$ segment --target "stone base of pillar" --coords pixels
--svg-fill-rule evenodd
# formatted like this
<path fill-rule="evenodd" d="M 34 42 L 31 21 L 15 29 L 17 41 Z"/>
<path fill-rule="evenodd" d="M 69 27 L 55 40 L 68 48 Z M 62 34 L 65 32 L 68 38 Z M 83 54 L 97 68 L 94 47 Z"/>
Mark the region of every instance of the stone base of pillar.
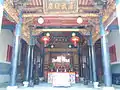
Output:
<path fill-rule="evenodd" d="M 34 84 L 33 80 L 30 80 L 29 85 L 29 87 L 33 87 L 34 85 Z"/>
<path fill-rule="evenodd" d="M 28 87 L 29 86 L 29 82 L 28 81 L 24 81 L 23 83 L 24 87 Z"/>
<path fill-rule="evenodd" d="M 115 90 L 115 88 L 113 87 L 103 87 L 102 90 Z"/>
<path fill-rule="evenodd" d="M 100 88 L 98 87 L 99 83 L 99 82 L 93 82 L 94 89 L 95 88 Z"/>
<path fill-rule="evenodd" d="M 15 90 L 19 87 L 15 86 L 9 86 L 5 89 L 8 90 Z"/>
<path fill-rule="evenodd" d="M 89 81 L 90 84 L 92 84 L 92 81 Z"/>

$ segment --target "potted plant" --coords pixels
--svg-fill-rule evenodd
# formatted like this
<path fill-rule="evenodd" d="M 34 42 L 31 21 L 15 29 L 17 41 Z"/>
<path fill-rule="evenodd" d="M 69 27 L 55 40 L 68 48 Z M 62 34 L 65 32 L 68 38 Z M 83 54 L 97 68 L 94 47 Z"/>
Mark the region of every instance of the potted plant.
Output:
<path fill-rule="evenodd" d="M 74 65 L 70 64 L 70 71 L 73 71 L 73 66 Z"/>
<path fill-rule="evenodd" d="M 49 67 L 51 71 L 53 71 L 54 67 L 53 63 L 51 63 Z"/>

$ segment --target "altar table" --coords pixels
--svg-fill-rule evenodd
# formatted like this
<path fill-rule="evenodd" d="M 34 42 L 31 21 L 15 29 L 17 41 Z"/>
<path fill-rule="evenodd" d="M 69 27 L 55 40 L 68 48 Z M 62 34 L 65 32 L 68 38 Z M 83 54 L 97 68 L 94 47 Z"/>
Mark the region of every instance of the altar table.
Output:
<path fill-rule="evenodd" d="M 52 86 L 57 86 L 61 85 L 62 87 L 62 84 L 70 86 L 68 85 L 75 83 L 75 72 L 48 72 L 48 83 L 52 83 L 54 85 Z M 55 85 L 55 83 L 56 83 L 56 84 Z"/>
<path fill-rule="evenodd" d="M 69 73 L 53 73 L 53 78 L 52 85 L 55 86 L 70 86 L 70 80 Z"/>

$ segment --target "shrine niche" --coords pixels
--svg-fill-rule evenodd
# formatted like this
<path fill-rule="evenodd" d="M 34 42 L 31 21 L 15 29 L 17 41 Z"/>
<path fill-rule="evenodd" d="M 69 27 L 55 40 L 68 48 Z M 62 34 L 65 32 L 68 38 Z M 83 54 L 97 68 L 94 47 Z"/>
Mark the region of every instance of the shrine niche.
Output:
<path fill-rule="evenodd" d="M 71 85 L 69 84 L 74 84 L 75 82 L 75 71 L 72 69 L 74 68 L 73 65 L 74 67 L 73 62 L 73 53 L 59 53 L 55 54 L 57 53 L 53 53 L 50 55 L 51 57 L 49 64 L 49 69 L 53 69 L 48 72 L 48 77 L 47 79 L 48 83 L 52 83 L 54 87 L 55 86 L 61 86 L 63 85 L 63 81 L 65 82 L 64 85 L 69 86 Z"/>
<path fill-rule="evenodd" d="M 67 59 L 65 56 L 61 55 L 62 56 L 57 56 L 57 59 L 53 58 L 52 59 L 52 63 L 56 63 L 54 62 L 61 63 L 70 63 L 70 59 Z"/>
<path fill-rule="evenodd" d="M 69 68 L 70 64 L 70 58 L 67 59 L 66 56 L 60 55 L 61 56 L 57 56 L 57 58 L 52 58 L 52 62 L 55 67 L 56 71 L 59 72 L 57 71 L 64 72 L 69 71 L 70 66 Z"/>

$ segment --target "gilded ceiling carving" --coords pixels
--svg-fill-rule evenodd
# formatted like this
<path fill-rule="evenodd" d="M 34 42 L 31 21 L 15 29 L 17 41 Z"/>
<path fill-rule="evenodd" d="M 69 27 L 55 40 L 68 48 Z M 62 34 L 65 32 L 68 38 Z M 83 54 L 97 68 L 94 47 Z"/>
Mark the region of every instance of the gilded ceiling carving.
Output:
<path fill-rule="evenodd" d="M 63 16 L 81 16 L 87 19 L 88 19 L 90 25 L 94 26 L 94 30 L 93 35 L 94 33 L 93 37 L 94 41 L 98 40 L 100 38 L 99 33 L 99 13 L 102 12 L 104 16 L 103 21 L 104 22 L 108 19 L 109 15 L 115 10 L 115 4 L 114 0 L 109 0 L 107 7 L 103 10 L 99 10 L 99 9 L 94 7 L 93 4 L 94 6 L 94 0 L 78 0 L 78 8 L 77 12 L 71 14 L 70 12 L 66 14 L 61 14 L 59 11 L 57 14 L 59 13 L 60 14 Z M 44 6 L 43 0 L 30 0 L 29 2 L 25 2 L 25 6 L 26 5 L 23 9 L 23 23 L 22 34 L 22 38 L 24 38 L 28 43 L 29 41 L 30 32 L 29 34 L 29 28 L 28 26 L 35 24 L 33 23 L 34 17 L 45 16 L 49 16 L 49 14 L 45 12 L 44 14 L 44 12 L 46 8 Z M 19 9 L 18 11 L 15 7 L 14 9 L 14 5 L 13 1 L 15 0 L 6 0 L 4 4 L 4 10 L 12 17 L 15 22 L 18 22 L 19 21 L 18 17 Z M 41 33 L 42 32 L 44 31 L 42 30 L 33 30 L 33 35 L 37 35 Z M 61 5 L 55 6 L 56 4 L 54 6 L 54 8 L 58 8 L 59 8 L 59 7 L 57 6 L 61 6 L 60 7 L 61 10 L 62 9 L 66 9 L 67 7 L 65 3 L 64 4 L 63 6 Z M 78 31 L 83 33 L 82 34 L 86 35 L 90 33 L 86 30 L 80 30 Z M 55 16 L 55 15 L 53 12 L 51 15 Z M 48 8 L 48 9 L 52 9 L 50 8 L 52 7 Z M 72 6 L 71 7 L 72 9 Z"/>
<path fill-rule="evenodd" d="M 12 19 L 16 22 L 19 22 L 18 14 L 19 12 L 14 8 L 13 7 L 11 3 L 6 1 L 4 3 L 4 9 L 11 18 L 14 18 Z"/>
<path fill-rule="evenodd" d="M 103 17 L 104 15 L 103 20 L 104 23 L 115 10 L 116 9 L 115 4 L 115 0 L 110 0 L 107 6 L 102 12 L 103 12 Z"/>

